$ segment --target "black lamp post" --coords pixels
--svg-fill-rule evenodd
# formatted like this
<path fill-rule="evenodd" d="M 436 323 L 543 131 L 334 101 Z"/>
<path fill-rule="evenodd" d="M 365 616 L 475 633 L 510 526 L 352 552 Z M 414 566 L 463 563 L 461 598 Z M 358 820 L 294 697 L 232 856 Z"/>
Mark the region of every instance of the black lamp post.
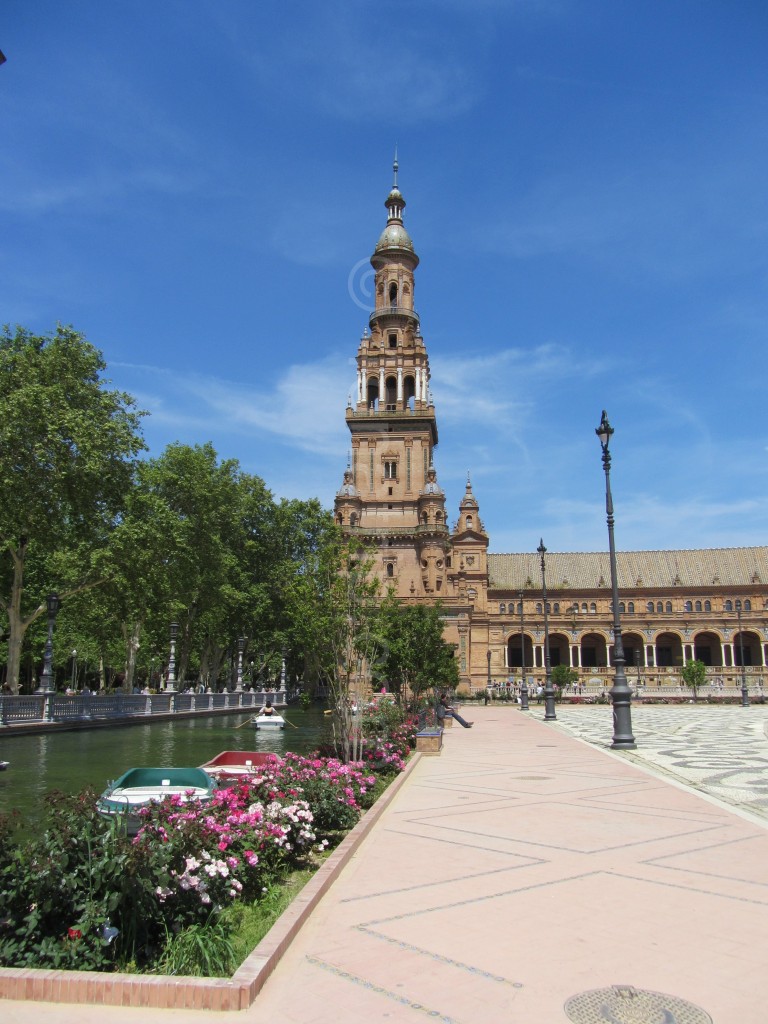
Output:
<path fill-rule="evenodd" d="M 54 691 L 52 668 L 53 644 L 53 634 L 56 616 L 60 607 L 60 600 L 57 593 L 52 593 L 47 596 L 46 601 L 48 617 L 48 626 L 47 637 L 44 652 L 44 667 L 37 693 L 50 693 Z"/>
<path fill-rule="evenodd" d="M 490 698 L 490 693 L 492 686 L 491 663 L 491 658 L 492 656 L 490 646 L 490 640 L 489 645 L 487 651 L 487 681 L 486 686 L 487 692 Z"/>
<path fill-rule="evenodd" d="M 641 653 L 640 649 L 636 649 L 634 654 L 635 662 L 637 673 L 637 696 L 640 697 L 641 685 Z"/>
<path fill-rule="evenodd" d="M 611 745 L 613 749 L 635 749 L 636 743 L 632 733 L 631 716 L 631 689 L 627 683 L 625 671 L 625 658 L 622 641 L 618 594 L 617 574 L 614 535 L 614 524 L 613 505 L 610 484 L 610 467 L 611 459 L 609 449 L 610 438 L 614 431 L 608 421 L 606 413 L 603 409 L 600 425 L 595 431 L 600 441 L 602 449 L 602 458 L 606 480 L 606 507 L 609 541 L 610 565 L 612 588 L 614 648 L 614 683 L 610 692 L 613 708 L 613 741 Z"/>
<path fill-rule="evenodd" d="M 551 678 L 551 667 L 548 626 L 548 619 L 547 596 L 545 576 L 545 557 L 546 549 L 541 538 L 537 551 L 540 555 L 543 597 L 544 623 L 544 649 L 545 671 L 545 685 L 544 690 L 545 712 L 544 720 L 556 720 L 555 703 L 555 696 Z"/>
<path fill-rule="evenodd" d="M 72 667 L 71 688 L 74 693 L 77 689 L 77 650 L 73 648 L 72 653 Z"/>
<path fill-rule="evenodd" d="M 742 608 L 742 604 L 741 600 L 736 600 L 735 605 L 737 613 L 739 628 L 741 675 L 742 680 L 741 691 L 741 706 L 746 707 L 750 706 L 746 676 L 744 653 L 744 648 L 742 624 L 741 614 Z"/>
<path fill-rule="evenodd" d="M 166 689 L 171 691 L 175 691 L 175 683 L 176 679 L 175 675 L 176 667 L 175 657 L 176 651 L 176 643 L 179 627 L 178 623 L 174 622 L 170 624 L 170 651 L 168 669 L 168 677 Z"/>
<path fill-rule="evenodd" d="M 239 637 L 238 642 L 237 684 L 236 686 L 237 692 L 242 691 L 243 685 L 243 654 L 247 640 L 243 637 Z"/>
<path fill-rule="evenodd" d="M 520 707 L 522 711 L 529 711 L 528 698 L 528 691 L 525 673 L 525 646 L 524 619 L 523 600 L 524 594 L 521 590 L 519 595 L 520 603 L 520 621 L 521 643 L 521 672 L 522 676 L 520 692 L 521 702 Z"/>

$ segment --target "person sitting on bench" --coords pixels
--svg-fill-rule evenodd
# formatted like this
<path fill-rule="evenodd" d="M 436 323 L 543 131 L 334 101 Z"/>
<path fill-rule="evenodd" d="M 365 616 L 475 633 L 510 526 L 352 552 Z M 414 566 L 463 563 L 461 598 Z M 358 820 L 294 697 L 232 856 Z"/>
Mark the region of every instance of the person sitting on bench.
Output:
<path fill-rule="evenodd" d="M 439 724 L 447 717 L 452 718 L 465 728 L 471 728 L 474 722 L 468 722 L 463 719 L 453 707 L 447 703 L 447 693 L 443 691 L 440 696 L 436 709 L 436 713 Z"/>

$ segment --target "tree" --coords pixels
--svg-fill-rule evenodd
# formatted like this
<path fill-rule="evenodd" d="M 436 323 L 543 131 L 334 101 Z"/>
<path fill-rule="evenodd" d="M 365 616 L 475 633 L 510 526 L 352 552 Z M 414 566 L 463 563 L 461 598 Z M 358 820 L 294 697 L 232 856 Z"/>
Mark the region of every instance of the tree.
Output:
<path fill-rule="evenodd" d="M 378 655 L 380 640 L 377 630 L 379 616 L 378 599 L 378 581 L 372 571 L 372 560 L 364 551 L 344 542 L 335 528 L 308 558 L 302 572 L 296 574 L 290 582 L 288 593 L 290 614 L 296 628 L 302 631 L 302 645 L 316 672 L 328 685 L 337 755 L 346 762 L 359 759 L 361 750 L 360 716 L 353 713 L 354 705 L 360 706 L 364 693 L 366 674 Z"/>
<path fill-rule="evenodd" d="M 459 673 L 453 647 L 445 642 L 443 635 L 444 627 L 440 605 L 403 605 L 391 592 L 381 604 L 381 630 L 384 653 L 377 667 L 379 674 L 391 683 L 395 691 L 406 701 L 417 700 L 429 689 L 454 689 L 459 683 Z"/>
<path fill-rule="evenodd" d="M 136 456 L 145 447 L 139 432 L 140 416 L 130 395 L 108 389 L 101 372 L 106 368 L 101 353 L 72 328 L 59 325 L 53 334 L 39 337 L 18 326 L 14 333 L 6 326 L 0 335 L 0 608 L 8 618 L 8 684 L 18 691 L 19 666 L 24 635 L 29 625 L 45 612 L 45 592 L 60 589 L 58 580 L 50 578 L 28 598 L 25 592 L 25 574 L 29 560 L 41 561 L 79 545 L 103 544 L 120 511 L 132 480 Z M 62 598 L 94 582 L 90 560 L 84 559 L 84 575 L 61 593 Z"/>
<path fill-rule="evenodd" d="M 553 667 L 551 673 L 551 678 L 552 682 L 561 692 L 569 685 L 578 681 L 579 676 L 577 671 L 563 664 Z"/>
<path fill-rule="evenodd" d="M 698 688 L 706 684 L 706 667 L 704 663 L 698 660 L 693 660 L 688 662 L 681 670 L 681 677 L 684 685 L 692 687 L 695 703 L 698 698 Z"/>

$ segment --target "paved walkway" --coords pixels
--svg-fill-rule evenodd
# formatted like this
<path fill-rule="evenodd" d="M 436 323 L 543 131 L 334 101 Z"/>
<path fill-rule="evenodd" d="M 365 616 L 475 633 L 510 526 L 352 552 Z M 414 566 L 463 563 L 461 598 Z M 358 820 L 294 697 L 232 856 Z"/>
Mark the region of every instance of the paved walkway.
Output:
<path fill-rule="evenodd" d="M 614 754 L 573 738 L 570 729 L 610 743 L 610 707 L 564 709 L 557 724 L 544 724 L 540 707 L 527 716 L 512 708 L 473 708 L 474 730 L 448 730 L 441 757 L 424 757 L 300 933 L 251 1008 L 235 1014 L 150 1010 L 153 1023 L 245 1021 L 249 1024 L 345 1024 L 433 1020 L 463 1024 L 592 1024 L 765 1024 L 768 982 L 764 966 L 768 927 L 768 822 L 676 783 L 665 766 L 662 776 L 639 766 L 640 756 L 655 759 L 653 740 L 636 754 Z M 135 1024 L 148 1018 L 144 1009 L 2 1002 L 3 1024 Z M 739 733 L 750 732 L 761 715 L 736 708 L 721 712 Z M 722 724 L 712 724 L 711 739 L 698 750 L 697 764 L 723 753 Z M 687 746 L 681 733 L 657 745 L 671 762 Z M 645 710 L 636 716 L 638 741 L 646 727 Z M 755 752 L 765 742 L 756 729 Z M 671 716 L 687 709 L 659 709 Z M 672 716 L 667 732 L 682 720 Z"/>

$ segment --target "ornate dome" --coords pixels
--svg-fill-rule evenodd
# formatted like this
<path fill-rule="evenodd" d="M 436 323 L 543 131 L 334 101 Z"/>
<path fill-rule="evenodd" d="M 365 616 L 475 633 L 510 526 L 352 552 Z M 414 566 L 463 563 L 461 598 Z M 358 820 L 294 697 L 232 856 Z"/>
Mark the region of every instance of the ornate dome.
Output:
<path fill-rule="evenodd" d="M 353 479 L 353 475 L 351 469 L 347 468 L 344 474 L 344 483 L 337 493 L 337 497 L 356 497 L 358 493 L 352 481 Z"/>
<path fill-rule="evenodd" d="M 397 221 L 390 221 L 383 231 L 375 248 L 376 252 L 390 248 L 406 248 L 413 252 L 414 248 L 413 243 L 408 233 L 401 222 Z"/>

